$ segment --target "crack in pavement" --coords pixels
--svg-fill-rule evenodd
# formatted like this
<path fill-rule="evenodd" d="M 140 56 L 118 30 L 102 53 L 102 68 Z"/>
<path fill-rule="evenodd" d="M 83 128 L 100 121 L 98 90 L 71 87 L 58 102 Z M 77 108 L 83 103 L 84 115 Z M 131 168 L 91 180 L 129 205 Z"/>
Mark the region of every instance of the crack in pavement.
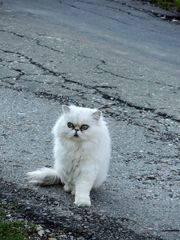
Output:
<path fill-rule="evenodd" d="M 126 6 L 129 8 L 138 12 L 143 12 L 147 14 L 152 17 L 156 17 L 162 20 L 167 20 L 173 22 L 172 19 L 173 20 L 176 20 L 176 18 L 179 22 L 179 18 L 178 14 L 173 16 L 173 13 L 172 16 L 164 13 L 158 12 L 153 9 L 151 10 L 146 9 L 142 7 L 143 8 L 138 8 L 127 3 L 122 2 L 117 0 L 104 0 L 108 2 L 112 2 L 117 3 L 121 5 Z M 145 3 L 146 5 L 149 3 Z M 175 23 L 176 23 L 175 21 L 174 22 Z"/>
<path fill-rule="evenodd" d="M 154 138 L 157 139 L 161 140 L 165 142 L 173 142 L 173 144 L 178 145 L 180 140 L 180 135 L 178 134 L 170 133 L 168 129 L 166 129 L 166 133 L 160 131 L 154 126 L 153 128 L 149 126 L 149 122 L 148 124 L 142 123 L 138 121 L 129 115 L 125 116 L 123 110 L 122 113 L 118 112 L 118 113 L 111 110 L 113 106 L 114 108 L 118 104 L 113 102 L 108 104 L 102 105 L 102 103 L 101 102 L 101 107 L 99 107 L 103 112 L 119 121 L 127 122 L 129 124 L 144 128 L 145 129 L 152 133 Z M 13 90 L 18 92 L 22 92 L 23 91 L 32 93 L 37 97 L 44 98 L 46 99 L 60 102 L 62 104 L 67 104 L 72 103 L 70 104 L 80 105 L 78 101 L 76 101 L 68 96 L 63 96 L 56 94 L 54 94 L 45 90 L 44 91 L 35 89 L 35 91 L 24 86 L 15 86 L 15 82 L 12 82 L 5 79 L 0 81 L 4 83 L 0 85 L 2 87 Z M 86 100 L 88 99 L 83 96 L 84 92 L 79 90 L 73 89 L 62 83 L 61 86 L 62 88 L 70 90 L 75 92 L 76 95 L 80 95 L 82 99 Z M 95 94 L 101 92 L 101 95 L 106 99 L 113 101 L 111 97 L 107 97 L 107 95 L 103 95 L 104 93 L 97 89 Z M 126 107 L 127 106 L 125 101 L 124 103 L 124 107 Z M 162 123 L 157 120 L 157 121 L 160 125 Z M 30 80 L 26 79 L 26 81 L 32 81 Z M 38 81 L 38 83 L 42 83 L 43 82 Z M 83 103 L 82 106 L 84 106 Z M 149 138 L 149 136 L 146 137 Z"/>
<path fill-rule="evenodd" d="M 177 22 L 175 21 L 174 22 L 175 23 L 178 23 L 179 19 L 179 16 L 177 15 L 171 16 L 161 12 L 158 12 L 153 9 L 147 9 L 143 7 L 139 8 L 135 7 L 135 6 L 125 2 L 114 0 L 104 0 L 107 2 L 113 2 L 122 6 L 123 8 L 118 7 L 114 7 L 106 5 L 103 5 L 98 3 L 94 3 L 86 1 L 78 0 L 76 0 L 72 2 L 74 3 L 78 3 L 78 2 L 91 5 L 97 6 L 104 7 L 107 9 L 115 10 L 119 12 L 121 12 L 133 17 L 144 20 L 147 18 L 135 14 L 130 11 L 123 9 L 125 7 L 131 10 L 133 10 L 137 12 L 145 13 L 149 16 L 152 17 L 156 17 L 162 20 L 167 20 L 173 22 L 174 19 L 175 20 L 177 19 Z M 98 14 L 94 11 L 80 7 L 81 6 L 77 6 L 74 4 L 65 2 L 61 0 L 57 1 L 61 4 L 63 4 L 79 10 L 81 10 L 96 15 L 107 18 L 112 20 L 126 25 L 131 25 L 126 22 L 123 22 L 123 21 L 116 18 L 105 15 L 99 14 L 98 12 Z"/>
<path fill-rule="evenodd" d="M 0 51 L 5 52 L 3 53 L 15 54 L 19 56 L 23 57 L 27 60 L 28 60 L 29 63 L 37 67 L 45 72 L 45 74 L 47 74 L 55 76 L 63 76 L 64 78 L 63 74 L 65 73 L 59 73 L 51 70 L 47 68 L 41 64 L 35 61 L 31 58 L 27 56 L 26 55 L 19 52 L 12 51 L 8 50 L 0 49 Z"/>
<path fill-rule="evenodd" d="M 93 5 L 108 8 L 106 9 L 117 10 L 119 12 L 121 12 L 126 13 L 129 17 L 129 15 L 136 18 L 145 20 L 145 17 L 138 16 L 129 11 L 125 10 L 126 9 L 122 9 L 119 7 L 112 7 L 110 6 L 97 3 L 98 2 L 94 3 L 80 0 L 76 0 L 72 2 L 78 2 L 82 3 L 89 4 Z M 96 13 L 96 12 L 88 10 L 83 8 L 78 7 L 72 4 L 70 4 L 66 2 L 66 3 L 62 1 L 61 2 L 60 0 L 61 4 L 65 4 L 78 9 L 88 12 L 92 13 L 96 15 L 98 14 Z M 99 14 L 97 15 L 101 16 L 111 19 L 113 19 L 114 20 L 122 23 L 122 21 L 121 21 L 116 18 L 112 18 L 108 16 L 104 15 L 101 15 Z M 129 5 L 125 3 L 123 4 L 121 1 L 120 5 L 124 7 L 125 6 L 130 7 L 130 5 Z M 132 8 L 132 7 L 130 8 L 134 10 L 136 10 Z M 124 23 L 128 25 L 125 21 Z"/>
<path fill-rule="evenodd" d="M 42 70 L 43 70 L 45 75 L 52 75 L 58 77 L 60 77 L 61 76 L 64 81 L 64 83 L 73 83 L 76 85 L 78 85 L 86 89 L 90 89 L 94 90 L 94 93 L 97 94 L 97 93 L 100 94 L 103 99 L 110 100 L 117 104 L 117 105 L 126 106 L 141 111 L 149 111 L 156 114 L 161 117 L 168 119 L 170 119 L 176 122 L 180 122 L 180 119 L 175 118 L 173 115 L 170 115 L 164 112 L 156 111 L 158 110 L 152 107 L 146 107 L 140 106 L 126 100 L 122 99 L 118 96 L 119 97 L 115 97 L 106 93 L 105 93 L 96 86 L 92 86 L 87 84 L 78 82 L 74 80 L 71 80 L 67 74 L 62 72 L 62 73 L 54 71 L 42 65 L 42 64 L 35 61 L 30 57 L 26 56 L 26 55 L 19 52 L 12 51 L 3 49 L 0 49 L 0 51 L 5 52 L 3 53 L 15 54 L 19 56 L 23 57 L 31 64 L 37 67 Z M 18 74 L 18 78 L 19 80 L 21 76 L 24 75 L 21 71 L 19 75 Z M 102 59 L 103 63 L 104 65 L 104 61 Z M 130 79 L 133 80 L 135 79 Z"/>
<path fill-rule="evenodd" d="M 11 68 L 10 69 L 15 71 L 19 73 L 15 78 L 16 81 L 18 81 L 21 77 L 25 75 L 25 74 L 21 69 Z"/>
<path fill-rule="evenodd" d="M 135 81 L 143 81 L 142 79 L 138 78 L 132 78 L 117 74 L 112 72 L 113 71 L 106 70 L 102 67 L 99 65 L 101 64 L 103 65 L 107 65 L 106 61 L 90 56 L 88 56 L 78 53 L 77 56 L 80 57 L 87 59 L 91 59 L 95 60 L 100 61 L 100 62 L 101 63 L 96 65 L 95 68 L 103 72 L 96 72 L 99 73 L 106 73 L 112 75 L 110 76 L 118 77 L 118 78 L 130 80 Z M 48 49 L 52 51 L 57 52 L 63 54 L 65 53 L 61 50 L 55 49 L 57 48 L 50 47 L 46 45 L 41 43 L 41 40 L 35 38 L 31 38 L 26 36 L 12 31 L 8 31 L 3 29 L 0 29 L 1 32 L 3 32 L 15 35 L 15 36 L 27 39 L 28 40 L 34 41 L 37 45 Z M 170 84 L 166 84 L 156 81 L 155 84 L 160 85 L 164 87 L 166 87 L 173 88 L 173 91 L 179 90 L 179 87 L 176 88 L 176 87 Z M 0 58 L 0 62 L 2 62 L 3 59 Z M 7 62 L 14 62 L 12 61 L 4 61 Z M 26 59 L 29 60 L 27 56 L 26 55 Z M 102 86 L 102 88 L 105 88 L 105 86 Z M 146 81 L 149 82 L 151 83 L 151 81 Z"/>
<path fill-rule="evenodd" d="M 0 29 L 0 32 L 2 32 L 14 35 L 17 37 L 23 38 L 28 40 L 30 41 L 34 41 L 38 46 L 46 48 L 52 51 L 53 51 L 63 54 L 64 52 L 55 48 L 47 46 L 47 45 L 41 43 L 41 40 L 34 38 L 29 37 L 25 35 L 20 34 L 15 32 L 2 29 Z"/>
<path fill-rule="evenodd" d="M 100 67 L 99 63 L 98 66 L 97 64 L 95 68 L 102 71 L 102 73 L 107 73 L 113 76 L 124 79 L 136 81 L 142 81 L 140 79 L 134 78 L 126 77 L 122 75 L 116 74 L 108 70 L 103 69 L 105 68 Z"/>
<path fill-rule="evenodd" d="M 6 30 L 0 29 L 0 33 L 1 32 L 9 33 L 21 38 L 24 38 L 25 36 L 17 33 L 15 32 L 10 31 Z M 27 36 L 26 38 L 28 39 Z"/>
<path fill-rule="evenodd" d="M 98 13 L 97 15 L 97 13 L 93 11 L 88 9 L 89 10 L 79 7 L 78 7 L 75 5 L 70 3 L 59 1 L 60 4 L 63 4 L 75 9 L 85 11 L 83 12 L 87 12 L 95 15 L 100 16 L 104 18 L 107 18 L 117 22 L 125 25 L 129 25 L 127 22 L 120 20 L 116 18 L 105 15 Z"/>
<path fill-rule="evenodd" d="M 146 81 L 148 83 L 153 83 L 151 81 L 138 78 L 132 78 L 128 77 L 115 73 L 112 72 L 112 71 L 104 69 L 104 68 L 99 65 L 101 64 L 98 64 L 94 67 L 97 69 L 101 71 L 102 72 L 95 72 L 100 74 L 105 73 L 110 74 L 112 76 L 119 78 L 128 80 L 138 82 L 136 81 L 142 82 Z M 179 87 L 175 87 L 174 85 L 162 83 L 157 81 L 153 82 L 155 84 L 165 87 L 173 88 L 175 90 L 179 90 Z"/>
<path fill-rule="evenodd" d="M 43 47 L 44 47 L 50 50 L 63 54 L 64 52 L 60 50 L 56 49 L 52 47 L 50 47 L 41 43 L 39 39 L 35 39 L 37 40 L 33 39 L 35 40 L 37 45 Z"/>
<path fill-rule="evenodd" d="M 5 88 L 13 90 L 19 92 L 24 92 L 22 91 L 29 93 L 27 92 L 32 93 L 36 96 L 41 98 L 45 98 L 45 99 L 57 101 L 63 104 L 68 104 L 70 102 L 75 104 L 77 105 L 79 104 L 68 96 L 60 96 L 56 94 L 48 93 L 44 91 L 37 91 L 33 92 L 29 89 L 25 87 L 18 86 L 14 86 L 14 83 L 9 82 L 5 82 L 9 84 L 10 85 L 5 85 L 0 83 L 0 86 Z"/>
<path fill-rule="evenodd" d="M 23 35 L 20 34 L 15 32 L 2 29 L 0 29 L 0 32 L 4 32 L 10 34 L 12 34 L 18 37 L 24 38 L 31 41 L 34 41 L 34 43 L 41 47 L 43 47 L 55 52 L 57 52 L 63 54 L 65 53 L 61 50 L 51 47 L 50 47 L 46 45 L 41 43 L 41 40 L 40 40 L 36 38 L 31 38 L 27 36 Z M 92 59 L 98 61 L 100 61 L 100 63 L 105 64 L 107 63 L 104 60 L 96 58 L 91 56 L 87 56 L 83 54 L 78 53 L 77 56 L 83 58 L 88 59 Z M 0 62 L 1 62 L 4 60 L 0 58 Z M 14 62 L 12 61 L 4 61 L 7 62 Z M 45 36 L 47 35 L 43 35 L 43 37 Z M 9 53 L 11 53 L 10 50 Z M 28 58 L 27 55 L 26 58 Z"/>

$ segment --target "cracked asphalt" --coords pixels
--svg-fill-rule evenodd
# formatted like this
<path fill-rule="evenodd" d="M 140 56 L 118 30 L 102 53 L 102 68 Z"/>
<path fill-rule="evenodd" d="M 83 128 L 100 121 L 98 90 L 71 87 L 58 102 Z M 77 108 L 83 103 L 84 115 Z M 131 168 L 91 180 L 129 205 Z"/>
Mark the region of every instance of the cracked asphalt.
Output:
<path fill-rule="evenodd" d="M 52 226 L 60 225 L 72 232 L 73 239 L 143 239 L 154 239 L 175 240 L 180 239 L 180 69 L 180 27 L 179 22 L 166 21 L 156 16 L 162 16 L 166 12 L 141 1 L 104 0 L 100 1 L 86 0 L 42 0 L 5 0 L 0 2 L 0 147 L 1 154 L 0 169 L 1 201 L 17 202 L 22 212 Z M 74 205 L 72 196 L 64 192 L 60 186 L 42 188 L 30 185 L 27 181 L 25 173 L 42 166 L 53 166 L 51 129 L 61 111 L 61 106 L 63 104 L 73 103 L 81 106 L 94 107 L 101 109 L 107 119 L 112 139 L 112 154 L 111 165 L 108 179 L 98 191 L 92 191 L 92 208 L 79 209 Z"/>

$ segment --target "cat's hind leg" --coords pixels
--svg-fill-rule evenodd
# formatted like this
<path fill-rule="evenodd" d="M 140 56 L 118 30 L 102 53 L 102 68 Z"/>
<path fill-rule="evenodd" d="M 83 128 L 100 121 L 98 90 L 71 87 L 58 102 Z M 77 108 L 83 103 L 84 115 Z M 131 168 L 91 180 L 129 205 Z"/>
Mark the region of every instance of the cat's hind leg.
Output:
<path fill-rule="evenodd" d="M 40 169 L 39 169 L 35 171 L 29 172 L 27 174 L 29 181 L 30 182 L 34 184 L 43 185 L 51 185 L 61 183 L 60 176 L 58 174 L 55 169 L 45 167 Z"/>

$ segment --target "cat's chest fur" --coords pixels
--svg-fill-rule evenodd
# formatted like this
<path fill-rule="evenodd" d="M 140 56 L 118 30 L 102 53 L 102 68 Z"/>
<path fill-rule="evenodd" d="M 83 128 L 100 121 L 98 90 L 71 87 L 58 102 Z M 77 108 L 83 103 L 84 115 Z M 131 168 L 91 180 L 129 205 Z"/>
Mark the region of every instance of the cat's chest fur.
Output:
<path fill-rule="evenodd" d="M 74 184 L 74 183 L 80 174 L 82 170 L 82 166 L 88 161 L 88 158 L 87 153 L 83 147 L 77 144 L 78 145 L 71 145 L 65 149 L 64 148 L 63 158 L 62 160 L 63 180 L 65 183 L 69 183 Z"/>

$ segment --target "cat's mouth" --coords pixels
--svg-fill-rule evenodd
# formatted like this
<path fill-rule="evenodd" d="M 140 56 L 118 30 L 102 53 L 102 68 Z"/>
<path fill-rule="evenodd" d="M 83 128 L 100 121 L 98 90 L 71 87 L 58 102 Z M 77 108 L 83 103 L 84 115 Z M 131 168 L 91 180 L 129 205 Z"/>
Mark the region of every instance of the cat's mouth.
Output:
<path fill-rule="evenodd" d="M 79 138 L 79 136 L 76 132 L 74 135 L 75 138 Z"/>
<path fill-rule="evenodd" d="M 82 140 L 82 138 L 77 134 L 79 133 L 75 133 L 72 137 L 72 140 L 79 142 L 83 141 Z"/>

